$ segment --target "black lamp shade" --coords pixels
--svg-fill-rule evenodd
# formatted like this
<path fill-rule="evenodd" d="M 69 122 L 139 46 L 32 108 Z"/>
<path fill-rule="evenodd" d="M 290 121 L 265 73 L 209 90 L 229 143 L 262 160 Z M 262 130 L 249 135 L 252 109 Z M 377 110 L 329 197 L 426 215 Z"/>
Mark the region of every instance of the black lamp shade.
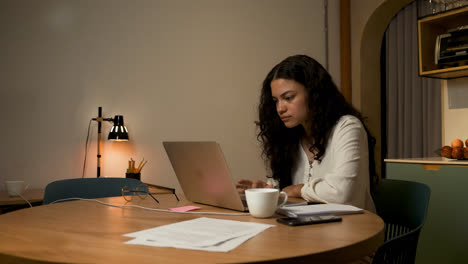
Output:
<path fill-rule="evenodd" d="M 108 140 L 115 141 L 127 141 L 129 140 L 128 131 L 126 127 L 124 125 L 123 116 L 117 114 L 114 118 L 114 124 L 108 136 Z"/>

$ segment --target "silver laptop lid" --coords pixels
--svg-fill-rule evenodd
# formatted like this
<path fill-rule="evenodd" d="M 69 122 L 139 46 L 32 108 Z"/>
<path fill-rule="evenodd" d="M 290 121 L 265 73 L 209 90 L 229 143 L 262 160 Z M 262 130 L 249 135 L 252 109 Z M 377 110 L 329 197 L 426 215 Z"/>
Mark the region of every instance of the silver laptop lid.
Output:
<path fill-rule="evenodd" d="M 241 199 L 237 191 L 221 149 L 218 143 L 214 142 L 162 142 L 186 198 L 190 201 L 225 208 L 241 211 L 247 210 L 243 204 Z"/>

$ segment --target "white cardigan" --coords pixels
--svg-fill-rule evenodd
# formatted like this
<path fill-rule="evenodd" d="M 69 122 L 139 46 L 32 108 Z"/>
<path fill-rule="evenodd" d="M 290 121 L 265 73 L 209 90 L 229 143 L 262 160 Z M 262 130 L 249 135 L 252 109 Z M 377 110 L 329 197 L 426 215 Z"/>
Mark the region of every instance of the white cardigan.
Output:
<path fill-rule="evenodd" d="M 340 118 L 331 132 L 326 150 L 320 162 L 314 159 L 311 169 L 306 154 L 301 146 L 299 146 L 300 158 L 296 167 L 293 171 L 293 184 L 305 184 L 301 191 L 301 197 L 308 201 L 317 201 L 329 203 L 350 204 L 370 211 L 375 213 L 375 207 L 370 193 L 369 172 L 368 143 L 367 133 L 359 119 L 351 115 L 347 115 Z M 311 176 L 309 180 L 309 169 Z"/>

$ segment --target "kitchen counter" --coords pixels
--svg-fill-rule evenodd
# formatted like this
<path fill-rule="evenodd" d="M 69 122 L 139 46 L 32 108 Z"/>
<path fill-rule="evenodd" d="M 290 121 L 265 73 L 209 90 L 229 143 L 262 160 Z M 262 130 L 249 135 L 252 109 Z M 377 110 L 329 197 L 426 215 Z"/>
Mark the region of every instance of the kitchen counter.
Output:
<path fill-rule="evenodd" d="M 427 170 L 439 170 L 441 165 L 448 166 L 468 167 L 468 160 L 462 160 L 450 159 L 442 157 L 427 157 L 425 158 L 418 158 L 396 159 L 384 159 L 385 164 L 386 163 L 403 163 L 416 164 L 420 164 Z"/>

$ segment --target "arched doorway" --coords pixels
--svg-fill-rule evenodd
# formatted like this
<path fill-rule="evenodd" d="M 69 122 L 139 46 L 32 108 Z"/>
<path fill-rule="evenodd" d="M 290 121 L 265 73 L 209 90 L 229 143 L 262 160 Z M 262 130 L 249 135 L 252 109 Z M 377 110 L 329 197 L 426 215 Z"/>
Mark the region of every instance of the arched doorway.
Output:
<path fill-rule="evenodd" d="M 360 54 L 360 58 L 361 70 L 360 75 L 361 91 L 360 95 L 361 103 L 361 111 L 364 116 L 368 118 L 367 123 L 371 132 L 376 139 L 375 156 L 377 174 L 381 175 L 382 167 L 382 139 L 381 135 L 382 131 L 381 116 L 381 76 L 380 57 L 382 45 L 382 41 L 386 30 L 393 17 L 403 8 L 415 0 L 388 0 L 383 3 L 374 11 L 365 25 L 361 41 Z"/>

